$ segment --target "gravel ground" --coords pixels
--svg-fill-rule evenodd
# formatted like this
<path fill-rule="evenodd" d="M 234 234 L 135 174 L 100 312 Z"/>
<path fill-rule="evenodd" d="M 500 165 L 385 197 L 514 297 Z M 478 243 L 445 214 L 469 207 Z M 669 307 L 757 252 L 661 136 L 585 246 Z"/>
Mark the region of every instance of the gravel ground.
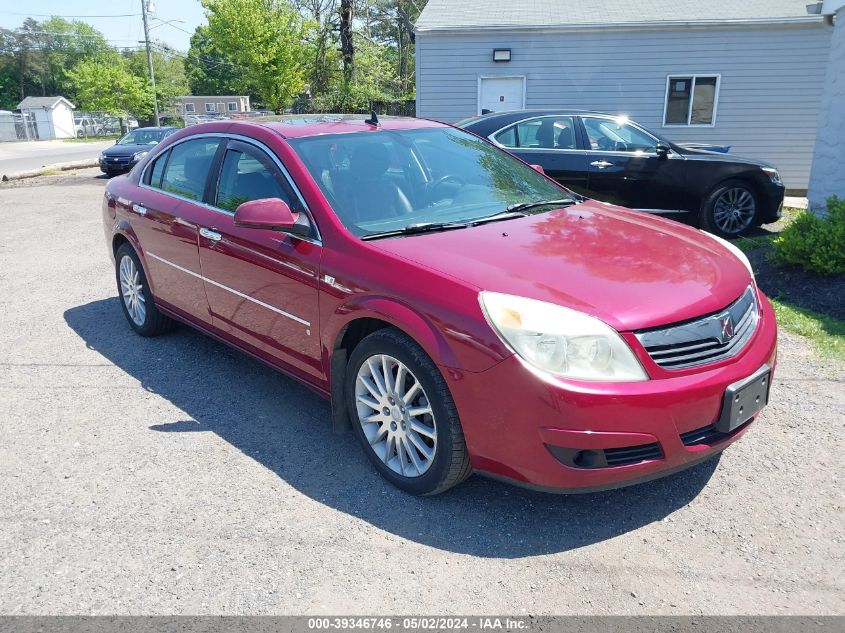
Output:
<path fill-rule="evenodd" d="M 100 196 L 104 182 L 93 169 L 0 187 L 4 231 L 0 237 L 0 411 L 0 614 L 239 614 L 334 613 L 690 614 L 845 614 L 843 483 L 845 372 L 840 365 L 821 363 L 806 342 L 784 332 L 771 404 L 745 437 L 717 459 L 670 478 L 627 489 L 584 496 L 556 496 L 533 493 L 477 477 L 440 498 L 418 499 L 397 492 L 377 476 L 351 438 L 330 433 L 329 405 L 285 377 L 187 328 L 151 341 L 133 335 L 120 312 L 100 223 Z"/>

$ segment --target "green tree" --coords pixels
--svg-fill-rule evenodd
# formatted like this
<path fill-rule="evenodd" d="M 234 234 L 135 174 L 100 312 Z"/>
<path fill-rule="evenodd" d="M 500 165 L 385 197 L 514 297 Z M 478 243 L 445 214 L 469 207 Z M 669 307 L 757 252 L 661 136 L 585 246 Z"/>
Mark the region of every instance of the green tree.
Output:
<path fill-rule="evenodd" d="M 175 97 L 189 94 L 190 89 L 186 75 L 184 60 L 175 51 L 160 43 L 155 43 L 156 50 L 152 54 L 156 88 L 156 96 L 160 112 L 167 113 L 174 111 Z M 145 50 L 139 50 L 126 53 L 127 69 L 131 74 L 137 77 L 147 79 L 149 74 Z"/>
<path fill-rule="evenodd" d="M 309 60 L 313 58 L 309 36 L 315 25 L 285 0 L 203 0 L 208 20 L 208 35 L 215 48 L 228 50 L 243 68 L 243 72 L 251 78 L 260 99 L 266 106 L 278 110 L 289 104 L 304 88 L 308 74 Z"/>
<path fill-rule="evenodd" d="M 252 87 L 244 70 L 230 54 L 227 47 L 218 48 L 210 36 L 206 25 L 200 25 L 190 39 L 190 48 L 184 61 L 185 71 L 191 94 L 201 95 L 248 94 L 254 98 L 258 96 Z"/>
<path fill-rule="evenodd" d="M 102 111 L 119 116 L 129 113 L 139 118 L 146 118 L 152 115 L 152 96 L 149 81 L 144 77 L 140 77 L 130 72 L 125 62 L 119 56 L 116 61 L 105 62 L 97 59 L 83 60 L 67 73 L 76 88 L 78 104 L 82 109 Z"/>

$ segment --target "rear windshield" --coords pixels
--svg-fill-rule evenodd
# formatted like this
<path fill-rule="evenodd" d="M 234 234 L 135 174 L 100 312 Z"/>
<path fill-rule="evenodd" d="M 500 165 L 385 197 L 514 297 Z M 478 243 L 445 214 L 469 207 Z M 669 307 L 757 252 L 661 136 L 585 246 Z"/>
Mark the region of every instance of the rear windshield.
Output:
<path fill-rule="evenodd" d="M 304 163 L 341 221 L 350 231 L 359 236 L 402 228 L 410 224 L 430 222 L 467 222 L 504 211 L 511 205 L 546 199 L 569 198 L 568 192 L 509 154 L 491 144 L 463 131 L 450 128 L 429 128 L 423 129 L 325 135 L 288 140 Z"/>

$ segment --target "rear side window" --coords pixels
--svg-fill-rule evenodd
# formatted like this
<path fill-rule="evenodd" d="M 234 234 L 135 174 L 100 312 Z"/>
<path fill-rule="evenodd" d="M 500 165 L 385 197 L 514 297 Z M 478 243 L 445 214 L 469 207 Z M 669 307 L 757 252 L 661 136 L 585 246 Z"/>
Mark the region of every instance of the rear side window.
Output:
<path fill-rule="evenodd" d="M 214 156 L 219 144 L 219 139 L 202 138 L 183 142 L 170 149 L 170 157 L 165 166 L 161 178 L 161 190 L 194 200 L 202 200 L 207 178 Z"/>
<path fill-rule="evenodd" d="M 258 150 L 249 150 L 240 146 L 227 150 L 221 170 L 216 199 L 216 206 L 229 211 L 234 211 L 242 203 L 256 199 L 279 198 L 286 202 L 291 209 L 295 211 L 299 205 L 297 200 L 280 181 L 269 159 Z"/>
<path fill-rule="evenodd" d="M 150 175 L 147 184 L 156 188 L 161 188 L 161 180 L 164 168 L 165 167 L 170 153 L 169 151 L 165 151 L 162 155 L 156 158 L 150 171 Z"/>
<path fill-rule="evenodd" d="M 496 136 L 496 140 L 505 147 L 510 147 L 528 149 L 576 149 L 575 125 L 572 116 L 560 116 L 556 117 L 545 117 L 523 121 L 503 131 Z"/>

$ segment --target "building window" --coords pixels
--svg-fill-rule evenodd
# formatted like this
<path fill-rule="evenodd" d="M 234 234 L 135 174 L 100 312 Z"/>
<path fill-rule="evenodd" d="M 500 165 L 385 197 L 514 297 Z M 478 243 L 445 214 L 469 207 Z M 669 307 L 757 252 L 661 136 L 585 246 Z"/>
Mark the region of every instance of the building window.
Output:
<path fill-rule="evenodd" d="M 720 80 L 720 75 L 687 75 L 685 76 L 669 76 L 667 80 L 664 119 L 664 126 L 714 126 L 715 122 Z"/>
<path fill-rule="evenodd" d="M 235 102 L 228 102 L 227 105 L 227 110 L 230 112 L 234 112 L 238 111 L 238 104 Z"/>
<path fill-rule="evenodd" d="M 184 109 L 185 113 L 194 113 L 195 111 L 195 105 L 192 103 L 185 103 L 184 105 Z"/>
<path fill-rule="evenodd" d="M 212 113 L 216 112 L 215 105 L 214 103 L 205 103 L 205 112 L 208 113 Z"/>

